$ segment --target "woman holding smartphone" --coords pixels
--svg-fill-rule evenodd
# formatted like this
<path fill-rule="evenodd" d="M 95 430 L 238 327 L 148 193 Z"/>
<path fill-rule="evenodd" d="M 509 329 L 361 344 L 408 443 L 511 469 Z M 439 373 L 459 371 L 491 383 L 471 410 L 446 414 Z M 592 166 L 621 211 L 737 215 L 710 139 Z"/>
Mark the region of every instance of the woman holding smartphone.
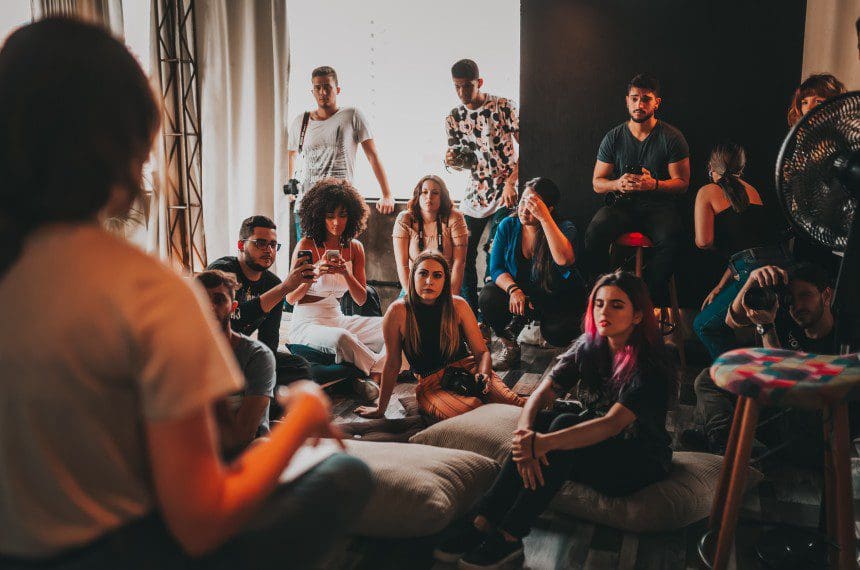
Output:
<path fill-rule="evenodd" d="M 315 282 L 302 284 L 286 296 L 286 300 L 294 306 L 290 335 L 291 342 L 306 345 L 321 351 L 334 354 L 336 362 L 350 362 L 377 382 L 385 361 L 384 342 L 382 332 L 382 317 L 346 316 L 341 311 L 339 299 L 348 292 L 359 306 L 367 300 L 364 247 L 355 237 L 365 229 L 369 209 L 358 192 L 347 180 L 328 178 L 318 182 L 305 194 L 299 216 L 303 236 L 295 248 L 292 265 L 295 266 L 299 255 L 308 255 L 317 268 L 318 277 Z M 377 384 L 371 380 L 363 380 L 361 393 L 368 399 L 375 399 L 378 394 Z"/>
<path fill-rule="evenodd" d="M 585 294 L 584 286 L 574 266 L 575 259 L 574 246 L 576 228 L 571 222 L 558 220 L 555 209 L 560 197 L 560 191 L 554 182 L 546 178 L 536 178 L 527 182 L 521 196 L 516 214 L 503 220 L 499 226 L 492 245 L 489 272 L 494 282 L 484 284 L 478 300 L 485 320 L 502 342 L 502 349 L 493 359 L 493 369 L 504 370 L 518 366 L 520 361 L 520 350 L 517 339 L 519 332 L 529 320 L 539 320 L 542 336 L 552 346 L 565 346 L 578 334 Z"/>
<path fill-rule="evenodd" d="M 416 397 L 419 405 L 425 413 L 439 420 L 465 413 L 486 403 L 504 403 L 522 406 L 526 400 L 510 390 L 492 370 L 490 356 L 473 312 L 465 300 L 451 293 L 451 271 L 445 258 L 437 252 L 424 252 L 414 261 L 408 282 L 409 288 L 406 297 L 395 301 L 386 312 L 382 327 L 384 333 L 388 358 L 383 369 L 380 398 L 377 405 L 359 407 L 355 412 L 365 417 L 376 418 L 384 416 L 401 364 L 401 350 L 418 379 Z M 470 382 L 472 376 L 477 380 L 475 393 L 466 394 L 455 390 L 445 379 L 456 374 Z"/>

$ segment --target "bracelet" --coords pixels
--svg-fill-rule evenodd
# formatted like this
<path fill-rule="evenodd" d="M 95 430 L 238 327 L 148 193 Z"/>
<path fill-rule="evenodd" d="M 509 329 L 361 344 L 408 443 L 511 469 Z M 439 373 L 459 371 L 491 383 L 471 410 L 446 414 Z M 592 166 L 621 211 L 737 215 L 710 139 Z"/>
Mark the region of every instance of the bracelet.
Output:
<path fill-rule="evenodd" d="M 520 290 L 520 287 L 515 283 L 511 283 L 506 289 L 506 293 L 510 296 L 513 290 Z"/>
<path fill-rule="evenodd" d="M 659 179 L 656 179 L 655 177 L 655 186 L 654 191 L 657 191 L 659 187 Z"/>
<path fill-rule="evenodd" d="M 532 457 L 533 459 L 537 459 L 535 451 L 536 437 L 536 432 L 533 431 L 532 442 L 531 447 L 532 453 Z"/>

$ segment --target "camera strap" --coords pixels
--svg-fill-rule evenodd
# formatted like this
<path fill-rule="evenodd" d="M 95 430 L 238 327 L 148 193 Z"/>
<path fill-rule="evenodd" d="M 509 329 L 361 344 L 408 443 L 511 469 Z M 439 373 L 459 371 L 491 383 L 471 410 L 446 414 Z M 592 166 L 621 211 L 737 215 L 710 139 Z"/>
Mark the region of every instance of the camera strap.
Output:
<path fill-rule="evenodd" d="M 299 154 L 301 154 L 306 133 L 310 118 L 310 112 L 306 111 L 303 116 L 299 139 L 298 148 L 297 150 Z"/>
<path fill-rule="evenodd" d="M 425 237 L 423 220 L 420 216 L 417 221 L 418 223 L 418 246 L 419 252 L 423 252 L 425 247 Z M 442 230 L 441 217 L 437 215 L 436 220 L 437 233 L 436 234 L 437 249 L 439 253 L 443 253 L 443 243 Z"/>

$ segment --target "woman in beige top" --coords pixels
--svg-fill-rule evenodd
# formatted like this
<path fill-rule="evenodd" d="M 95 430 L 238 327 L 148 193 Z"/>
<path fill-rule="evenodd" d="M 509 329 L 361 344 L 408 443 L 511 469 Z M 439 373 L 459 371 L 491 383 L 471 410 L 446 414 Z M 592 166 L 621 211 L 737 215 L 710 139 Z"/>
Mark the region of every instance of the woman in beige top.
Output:
<path fill-rule="evenodd" d="M 412 199 L 407 203 L 407 209 L 400 213 L 396 219 L 393 234 L 393 242 L 399 280 L 404 291 L 408 290 L 408 281 L 412 262 L 424 251 L 436 251 L 443 255 L 451 268 L 451 288 L 453 294 L 459 294 L 463 278 L 468 237 L 468 231 L 463 214 L 455 209 L 448 190 L 443 180 L 435 175 L 426 175 L 419 180 L 414 190 Z"/>

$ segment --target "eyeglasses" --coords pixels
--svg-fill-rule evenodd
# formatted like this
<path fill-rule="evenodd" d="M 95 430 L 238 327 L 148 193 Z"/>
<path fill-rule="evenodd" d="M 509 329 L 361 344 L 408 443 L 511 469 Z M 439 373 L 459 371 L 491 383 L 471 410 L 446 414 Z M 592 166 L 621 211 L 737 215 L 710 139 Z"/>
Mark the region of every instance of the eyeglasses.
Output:
<path fill-rule="evenodd" d="M 274 249 L 275 251 L 279 251 L 282 245 L 276 241 L 270 241 L 263 239 L 247 239 L 244 241 L 252 243 L 259 249 L 264 250 L 268 248 Z"/>

